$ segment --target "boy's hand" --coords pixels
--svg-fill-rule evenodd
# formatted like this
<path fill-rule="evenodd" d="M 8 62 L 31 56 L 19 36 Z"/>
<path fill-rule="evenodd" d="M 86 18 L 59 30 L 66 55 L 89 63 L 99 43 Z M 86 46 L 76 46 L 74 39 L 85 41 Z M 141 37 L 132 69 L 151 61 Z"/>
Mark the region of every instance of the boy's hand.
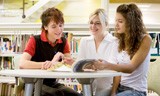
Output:
<path fill-rule="evenodd" d="M 49 68 L 53 65 L 51 61 L 45 61 L 42 65 L 41 69 L 45 70 Z"/>
<path fill-rule="evenodd" d="M 61 59 L 64 58 L 64 54 L 60 52 L 59 52 L 57 53 L 56 53 L 52 60 L 52 62 L 57 62 Z"/>

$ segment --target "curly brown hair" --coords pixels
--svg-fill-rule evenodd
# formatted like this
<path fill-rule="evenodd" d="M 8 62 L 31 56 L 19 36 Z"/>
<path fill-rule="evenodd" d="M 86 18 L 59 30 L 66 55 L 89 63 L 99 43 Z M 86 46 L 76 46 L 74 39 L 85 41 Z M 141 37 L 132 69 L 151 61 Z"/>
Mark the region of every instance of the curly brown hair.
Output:
<path fill-rule="evenodd" d="M 115 31 L 115 35 L 119 40 L 119 52 L 123 51 L 121 50 L 126 50 L 127 52 L 131 57 L 132 58 L 135 53 L 136 53 L 140 46 L 141 42 L 141 41 L 143 38 L 144 34 L 147 34 L 146 29 L 143 22 L 142 18 L 142 14 L 140 10 L 137 6 L 137 5 L 132 3 L 130 4 L 123 4 L 118 7 L 116 12 L 119 13 L 125 18 L 126 22 L 126 32 L 122 34 L 120 34 L 116 32 Z"/>
<path fill-rule="evenodd" d="M 57 24 L 60 23 L 64 24 L 64 22 L 63 13 L 58 9 L 54 7 L 50 8 L 49 8 L 42 13 L 41 18 L 42 26 L 42 30 L 44 30 L 44 26 L 46 26 L 51 22 L 49 21 L 53 21 Z"/>

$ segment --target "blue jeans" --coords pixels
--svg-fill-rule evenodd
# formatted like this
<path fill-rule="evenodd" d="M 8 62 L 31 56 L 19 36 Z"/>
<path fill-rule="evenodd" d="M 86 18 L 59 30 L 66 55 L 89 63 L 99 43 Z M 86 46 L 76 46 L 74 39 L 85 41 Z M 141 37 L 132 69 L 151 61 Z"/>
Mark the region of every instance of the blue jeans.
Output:
<path fill-rule="evenodd" d="M 147 96 L 146 92 L 139 91 L 132 88 L 121 85 L 120 85 L 118 89 L 118 94 L 117 92 L 116 96 Z"/>

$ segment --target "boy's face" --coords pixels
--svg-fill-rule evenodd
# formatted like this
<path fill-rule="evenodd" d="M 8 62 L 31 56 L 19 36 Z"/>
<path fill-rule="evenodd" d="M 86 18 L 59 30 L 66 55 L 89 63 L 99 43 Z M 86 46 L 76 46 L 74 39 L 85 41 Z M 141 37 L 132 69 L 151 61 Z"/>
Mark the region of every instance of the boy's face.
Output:
<path fill-rule="evenodd" d="M 64 24 L 61 23 L 57 24 L 53 21 L 49 21 L 51 22 L 46 26 L 45 25 L 45 30 L 48 30 L 48 34 L 49 38 L 52 38 L 57 39 L 61 38 L 62 32 L 63 34 Z"/>

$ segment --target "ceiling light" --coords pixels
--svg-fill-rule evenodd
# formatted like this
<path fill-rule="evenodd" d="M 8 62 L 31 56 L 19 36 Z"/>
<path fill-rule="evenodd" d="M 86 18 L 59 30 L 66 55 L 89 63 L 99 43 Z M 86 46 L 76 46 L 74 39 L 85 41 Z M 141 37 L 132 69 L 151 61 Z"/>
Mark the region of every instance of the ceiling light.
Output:
<path fill-rule="evenodd" d="M 4 9 L 4 6 L 2 5 L 0 5 L 0 9 Z"/>
<path fill-rule="evenodd" d="M 148 8 L 152 5 L 147 5 L 149 4 L 145 5 L 138 5 L 139 8 Z"/>
<path fill-rule="evenodd" d="M 13 17 L 20 16 L 21 12 L 21 10 L 10 10 L 4 9 L 0 9 L 0 16 Z M 15 13 L 16 13 L 16 14 L 15 15 Z"/>

